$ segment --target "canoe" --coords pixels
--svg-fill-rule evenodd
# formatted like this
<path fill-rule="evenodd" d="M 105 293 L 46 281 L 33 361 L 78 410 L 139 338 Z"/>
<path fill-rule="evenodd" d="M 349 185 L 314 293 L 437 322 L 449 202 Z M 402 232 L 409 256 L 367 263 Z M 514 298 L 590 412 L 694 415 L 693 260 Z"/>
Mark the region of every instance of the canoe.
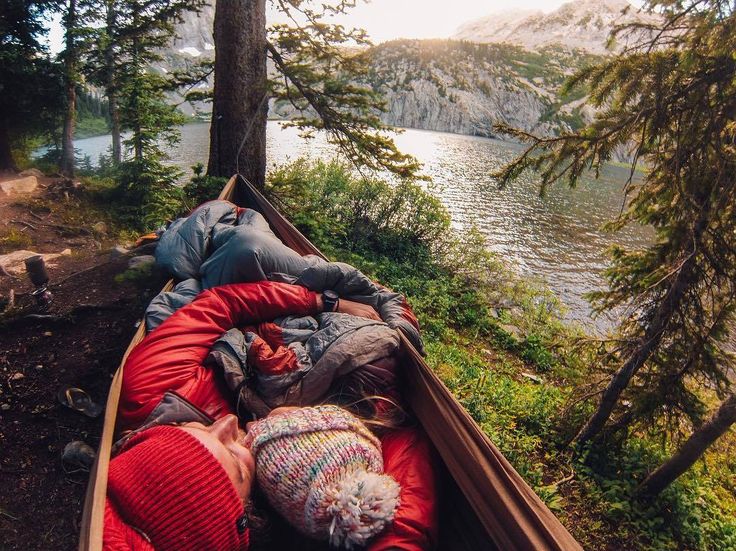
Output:
<path fill-rule="evenodd" d="M 403 334 L 402 349 L 405 354 L 406 400 L 435 447 L 440 461 L 441 492 L 439 549 L 471 551 L 485 550 L 516 551 L 546 550 L 553 551 L 581 550 L 582 548 L 543 502 L 519 475 L 436 375 Z M 145 337 L 145 324 L 141 323 L 130 344 L 112 381 L 106 406 L 103 430 L 96 461 L 90 474 L 82 518 L 79 549 L 83 551 L 97 551 L 102 549 L 103 521 L 108 470 L 125 361 L 130 352 Z M 232 176 L 218 198 L 259 211 L 270 224 L 274 232 L 286 245 L 303 255 L 310 254 L 325 256 L 307 239 L 260 193 L 242 177 Z M 175 282 L 169 281 L 162 290 L 170 290 Z"/>

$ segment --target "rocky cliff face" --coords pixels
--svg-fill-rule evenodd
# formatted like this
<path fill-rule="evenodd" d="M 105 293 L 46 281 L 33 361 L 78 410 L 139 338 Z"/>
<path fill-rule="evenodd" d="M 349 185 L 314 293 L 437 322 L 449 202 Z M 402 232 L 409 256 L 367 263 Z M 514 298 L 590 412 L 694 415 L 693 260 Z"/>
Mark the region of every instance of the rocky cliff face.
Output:
<path fill-rule="evenodd" d="M 518 128 L 547 135 L 575 128 L 592 115 L 580 96 L 561 97 L 558 90 L 568 75 L 595 58 L 578 52 L 573 54 L 560 49 L 548 48 L 536 53 L 507 45 L 484 45 L 453 41 L 423 40 L 403 40 L 385 43 L 373 49 L 373 71 L 371 84 L 385 95 L 389 111 L 382 116 L 385 123 L 400 126 L 483 136 L 494 136 L 493 125 L 502 122 Z"/>

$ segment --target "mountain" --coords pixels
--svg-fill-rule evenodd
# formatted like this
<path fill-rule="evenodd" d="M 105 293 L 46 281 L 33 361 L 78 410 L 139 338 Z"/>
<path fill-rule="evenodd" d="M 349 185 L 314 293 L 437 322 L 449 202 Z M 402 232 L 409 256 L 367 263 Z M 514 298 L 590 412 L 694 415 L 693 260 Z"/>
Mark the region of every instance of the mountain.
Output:
<path fill-rule="evenodd" d="M 658 22 L 658 16 L 641 12 L 625 0 L 575 0 L 564 4 L 556 10 L 547 14 L 540 11 L 510 11 L 492 14 L 483 18 L 466 23 L 459 28 L 453 38 L 457 40 L 463 40 L 480 43 L 506 43 L 520 46 L 533 50 L 552 45 L 571 50 L 578 49 L 591 53 L 602 55 L 611 52 L 605 48 L 611 31 L 616 25 L 633 22 Z"/>
<path fill-rule="evenodd" d="M 373 64 L 370 84 L 386 96 L 388 111 L 382 117 L 383 121 L 391 125 L 482 136 L 494 136 L 493 124 L 501 122 L 532 132 L 549 135 L 577 128 L 592 117 L 592 110 L 585 104 L 584 94 L 561 96 L 558 91 L 565 79 L 579 68 L 596 60 L 596 56 L 549 46 L 535 53 L 516 46 L 501 44 L 477 44 L 448 40 L 399 40 L 385 43 L 371 49 Z"/>
<path fill-rule="evenodd" d="M 453 40 L 395 40 L 371 47 L 372 69 L 368 84 L 385 95 L 388 109 L 381 118 L 388 125 L 484 136 L 494 136 L 493 124 L 501 122 L 535 133 L 551 135 L 577 128 L 592 118 L 593 112 L 582 93 L 562 97 L 560 88 L 565 79 L 582 67 L 599 60 L 609 31 L 623 17 L 646 17 L 637 13 L 622 16 L 620 12 L 630 4 L 624 0 L 574 0 L 547 15 L 541 12 L 510 12 L 495 15 L 464 25 Z M 189 14 L 177 29 L 179 37 L 163 54 L 165 59 L 154 68 L 164 73 L 214 56 L 212 29 L 214 6 L 209 4 L 198 14 Z M 287 120 L 294 115 L 293 107 L 285 103 L 271 103 L 269 116 Z M 182 106 L 186 112 L 208 119 L 210 106 L 202 103 Z M 200 84 L 201 89 L 211 88 L 211 82 Z"/>

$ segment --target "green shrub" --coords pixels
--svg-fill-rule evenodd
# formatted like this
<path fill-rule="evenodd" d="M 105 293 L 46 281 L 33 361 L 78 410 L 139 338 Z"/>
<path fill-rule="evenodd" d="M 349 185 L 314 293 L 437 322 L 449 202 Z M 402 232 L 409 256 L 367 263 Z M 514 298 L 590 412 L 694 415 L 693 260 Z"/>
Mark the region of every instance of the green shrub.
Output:
<path fill-rule="evenodd" d="M 215 177 L 204 174 L 204 167 L 202 163 L 198 163 L 191 167 L 194 173 L 193 177 L 183 188 L 184 196 L 186 200 L 188 209 L 191 209 L 203 203 L 211 200 L 219 196 L 228 179 L 223 177 Z"/>

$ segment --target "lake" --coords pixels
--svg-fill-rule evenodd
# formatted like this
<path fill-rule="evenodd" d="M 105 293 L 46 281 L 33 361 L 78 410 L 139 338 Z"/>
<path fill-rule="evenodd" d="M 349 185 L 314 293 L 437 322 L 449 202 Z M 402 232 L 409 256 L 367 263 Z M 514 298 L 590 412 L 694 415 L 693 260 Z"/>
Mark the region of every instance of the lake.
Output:
<path fill-rule="evenodd" d="M 624 199 L 623 189 L 628 169 L 608 166 L 598 181 L 584 181 L 573 191 L 562 185 L 551 186 L 544 198 L 540 198 L 538 180 L 530 174 L 503 190 L 490 175 L 520 151 L 519 146 L 498 140 L 408 129 L 395 137 L 399 149 L 417 157 L 423 165 L 423 170 L 434 182 L 432 190 L 449 209 L 455 230 L 462 231 L 474 222 L 487 238 L 489 248 L 500 255 L 524 276 L 544 281 L 569 309 L 567 317 L 583 324 L 590 330 L 600 332 L 611 326 L 612 321 L 601 317 L 592 320 L 590 307 L 583 295 L 602 286 L 601 272 L 606 266 L 605 249 L 615 243 L 628 247 L 638 247 L 650 243 L 652 233 L 643 227 L 628 227 L 614 235 L 601 231 L 600 226 L 620 213 Z M 332 158 L 336 150 L 320 135 L 308 140 L 302 139 L 296 129 L 282 129 L 277 122 L 269 120 L 267 134 L 269 167 L 301 157 Z M 172 163 L 187 171 L 197 162 L 207 163 L 210 124 L 189 124 L 182 128 L 182 142 L 170 154 Z M 76 146 L 82 155 L 89 155 L 93 161 L 106 152 L 110 143 L 109 135 L 76 141 Z"/>

